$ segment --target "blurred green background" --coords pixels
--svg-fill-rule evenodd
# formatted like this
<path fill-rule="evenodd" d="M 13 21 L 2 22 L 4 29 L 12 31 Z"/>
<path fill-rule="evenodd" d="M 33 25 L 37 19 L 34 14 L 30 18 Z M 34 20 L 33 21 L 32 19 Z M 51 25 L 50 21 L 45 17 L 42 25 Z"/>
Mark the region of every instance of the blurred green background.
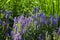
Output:
<path fill-rule="evenodd" d="M 15 14 L 15 16 L 18 15 L 22 14 L 20 13 L 25 13 L 26 14 L 30 12 L 31 14 L 33 12 L 34 8 L 40 6 L 40 11 L 44 10 L 43 11 L 47 14 L 47 16 L 51 13 L 56 14 L 54 13 L 58 13 L 59 16 L 60 14 L 60 0 L 0 0 L 0 9 L 4 9 L 8 11 L 8 10 L 12 10 L 13 14 Z"/>

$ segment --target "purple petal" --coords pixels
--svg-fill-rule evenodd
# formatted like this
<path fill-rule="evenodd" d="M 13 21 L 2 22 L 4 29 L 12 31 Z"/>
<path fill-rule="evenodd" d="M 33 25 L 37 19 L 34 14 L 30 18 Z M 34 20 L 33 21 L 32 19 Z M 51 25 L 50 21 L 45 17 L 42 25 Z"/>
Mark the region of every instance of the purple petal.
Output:
<path fill-rule="evenodd" d="M 14 35 L 14 31 L 11 31 L 10 35 L 13 36 Z"/>

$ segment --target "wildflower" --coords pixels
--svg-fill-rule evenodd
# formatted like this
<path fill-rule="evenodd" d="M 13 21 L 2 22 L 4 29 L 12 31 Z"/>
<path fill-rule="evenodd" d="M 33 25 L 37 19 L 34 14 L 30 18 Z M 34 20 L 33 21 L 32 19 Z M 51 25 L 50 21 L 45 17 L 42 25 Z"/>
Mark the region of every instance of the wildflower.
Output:
<path fill-rule="evenodd" d="M 23 21 L 21 25 L 22 27 L 26 27 L 27 23 L 26 25 L 26 21 Z"/>
<path fill-rule="evenodd" d="M 47 19 L 45 22 L 48 26 L 50 24 L 50 20 Z"/>
<path fill-rule="evenodd" d="M 52 22 L 53 25 L 56 26 L 58 21 L 56 20 L 58 19 L 53 19 Z"/>
<path fill-rule="evenodd" d="M 37 8 L 34 8 L 34 12 L 37 13 Z"/>
<path fill-rule="evenodd" d="M 44 18 L 42 19 L 46 18 L 45 13 L 43 12 L 40 14 L 41 18 Z"/>
<path fill-rule="evenodd" d="M 20 36 L 19 34 L 18 40 L 22 40 L 21 34 Z"/>
<path fill-rule="evenodd" d="M 36 13 L 32 18 L 35 20 L 39 19 L 39 14 Z"/>
<path fill-rule="evenodd" d="M 41 20 L 40 22 L 43 26 L 45 24 L 45 20 Z"/>
<path fill-rule="evenodd" d="M 22 23 L 25 19 L 24 14 L 22 14 L 22 15 L 18 17 L 18 23 L 21 24 L 22 24 Z"/>
<path fill-rule="evenodd" d="M 7 14 L 10 15 L 11 15 L 12 11 L 8 11 Z"/>
<path fill-rule="evenodd" d="M 18 21 L 16 17 L 14 17 L 14 23 L 17 23 Z"/>
<path fill-rule="evenodd" d="M 58 28 L 58 35 L 60 35 L 60 28 Z"/>
<path fill-rule="evenodd" d="M 13 28 L 17 31 L 18 31 L 18 27 L 16 26 Z"/>
<path fill-rule="evenodd" d="M 17 32 L 13 37 L 14 40 L 16 40 L 20 39 L 21 40 L 22 38 L 20 34 L 20 33 Z"/>
<path fill-rule="evenodd" d="M 14 31 L 11 31 L 10 34 L 12 37 L 14 35 Z"/>
<path fill-rule="evenodd" d="M 9 18 L 10 17 L 12 12 L 10 11 L 6 12 L 5 13 L 5 18 Z"/>
<path fill-rule="evenodd" d="M 51 13 L 50 18 L 50 22 L 52 26 L 54 19 L 54 17 Z"/>
<path fill-rule="evenodd" d="M 22 20 L 26 19 L 24 18 L 24 14 L 23 13 L 20 17 L 20 19 L 24 19 Z"/>
<path fill-rule="evenodd" d="M 32 20 L 32 18 L 30 17 L 28 17 L 28 22 L 29 20 L 28 24 L 31 24 Z"/>
<path fill-rule="evenodd" d="M 40 7 L 39 5 L 37 9 L 38 11 L 39 13 Z"/>
<path fill-rule="evenodd" d="M 34 12 L 37 13 L 38 13 L 40 9 L 40 5 L 38 8 L 34 8 Z"/>

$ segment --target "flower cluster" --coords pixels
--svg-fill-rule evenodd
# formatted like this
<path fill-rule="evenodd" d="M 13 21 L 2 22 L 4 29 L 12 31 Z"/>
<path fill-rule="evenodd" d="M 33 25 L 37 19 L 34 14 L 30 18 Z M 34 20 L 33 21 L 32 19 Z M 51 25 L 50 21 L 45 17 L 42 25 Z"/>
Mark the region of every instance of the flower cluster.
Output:
<path fill-rule="evenodd" d="M 13 31 L 11 31 L 11 34 L 13 38 L 13 40 L 15 39 L 16 40 L 20 39 L 21 40 L 22 38 L 22 36 L 26 31 L 31 24 L 32 20 L 32 18 L 30 17 L 26 18 L 28 17 L 24 17 L 24 14 L 20 15 L 22 16 L 14 17 L 14 20 Z M 19 39 L 19 37 L 20 37 L 20 38 Z"/>
<path fill-rule="evenodd" d="M 0 19 L 0 25 L 2 29 L 1 34 L 1 35 L 5 34 L 4 37 L 8 37 L 10 33 L 10 25 L 9 27 L 10 23 L 10 19 L 9 21 L 12 11 L 0 10 L 0 12 L 3 16 L 4 17 Z"/>
<path fill-rule="evenodd" d="M 12 12 L 11 11 L 8 11 L 9 12 L 2 10 L 0 12 L 2 13 L 3 12 L 4 13 L 4 17 L 6 20 L 0 20 L 0 25 L 2 25 L 3 27 L 6 26 L 6 31 L 5 33 L 7 38 L 10 35 L 11 36 L 12 40 L 25 40 L 25 39 L 23 39 L 23 36 L 29 37 L 27 35 L 31 36 L 30 34 L 34 35 L 34 38 L 33 39 L 36 37 L 36 40 L 45 40 L 46 39 L 45 36 L 47 36 L 45 35 L 47 31 L 49 35 L 52 35 L 53 31 L 55 31 L 58 28 L 58 33 L 57 34 L 60 35 L 60 28 L 57 27 L 58 26 L 58 22 L 60 22 L 59 16 L 56 14 L 56 15 L 50 14 L 50 16 L 46 16 L 46 14 L 43 11 L 41 13 L 39 13 L 39 9 L 40 9 L 40 7 L 37 8 L 34 8 L 34 14 L 31 15 L 29 12 L 28 17 L 25 17 L 25 15 L 23 14 L 17 17 L 14 17 L 14 24 L 13 24 L 13 27 L 11 32 L 9 31 L 11 29 L 9 28 L 10 27 L 9 24 L 10 24 L 10 21 L 9 18 L 10 18 Z M 24 35 L 24 34 L 27 34 L 27 35 Z M 35 31 L 33 32 L 33 31 Z M 30 32 L 32 32 L 30 33 Z M 45 34 L 43 35 L 43 34 Z M 38 35 L 36 36 L 36 35 Z M 31 31 L 32 30 L 32 31 Z M 28 31 L 28 32 L 27 31 Z M 52 36 L 51 36 L 52 37 Z M 32 39 L 31 40 L 32 40 Z"/>
<path fill-rule="evenodd" d="M 50 32 L 49 33 L 55 29 L 56 29 L 58 24 L 59 18 L 58 20 L 58 16 L 57 13 L 55 17 L 53 14 L 49 14 L 51 15 L 47 17 L 44 12 L 38 13 L 40 8 L 39 7 L 34 9 L 35 14 L 33 15 L 29 14 L 31 15 L 27 17 L 23 16 L 25 15 L 23 14 L 17 17 L 14 17 L 14 20 L 13 31 L 11 31 L 12 39 L 14 40 L 18 40 L 20 36 L 20 40 L 22 40 L 22 35 L 25 34 L 28 28 L 28 27 L 32 25 L 32 22 L 34 24 L 34 28 L 35 28 L 37 29 L 34 29 L 38 31 L 42 28 L 41 32 L 46 33 L 46 31 Z M 52 27 L 53 29 L 50 31 L 50 30 Z M 41 40 L 42 39 L 43 40 L 42 38 L 38 39 Z M 49 30 L 47 30 L 47 29 L 48 29 Z M 59 32 L 58 31 L 58 33 L 59 33 Z M 38 37 L 37 36 L 37 38 L 38 38 Z M 44 39 L 45 40 L 45 37 Z"/>

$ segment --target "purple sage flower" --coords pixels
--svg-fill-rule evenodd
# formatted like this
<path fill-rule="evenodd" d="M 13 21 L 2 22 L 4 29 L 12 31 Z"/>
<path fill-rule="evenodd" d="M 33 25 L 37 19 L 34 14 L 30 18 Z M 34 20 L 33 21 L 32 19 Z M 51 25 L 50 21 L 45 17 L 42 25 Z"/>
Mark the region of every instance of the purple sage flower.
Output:
<path fill-rule="evenodd" d="M 12 37 L 14 35 L 14 31 L 11 31 L 10 34 Z"/>
<path fill-rule="evenodd" d="M 14 23 L 17 23 L 18 21 L 16 17 L 14 17 Z"/>
<path fill-rule="evenodd" d="M 50 20 L 47 19 L 45 22 L 48 26 L 50 24 Z"/>
<path fill-rule="evenodd" d="M 58 21 L 56 20 L 58 19 L 53 19 L 52 22 L 53 25 L 56 26 Z"/>
<path fill-rule="evenodd" d="M 43 11 L 40 15 L 42 19 L 43 17 L 43 19 L 47 17 L 46 16 L 44 12 Z"/>
<path fill-rule="evenodd" d="M 60 35 L 60 28 L 58 28 L 58 35 Z"/>
<path fill-rule="evenodd" d="M 10 11 L 9 11 L 5 13 L 5 18 L 9 18 L 10 17 L 12 12 Z"/>

